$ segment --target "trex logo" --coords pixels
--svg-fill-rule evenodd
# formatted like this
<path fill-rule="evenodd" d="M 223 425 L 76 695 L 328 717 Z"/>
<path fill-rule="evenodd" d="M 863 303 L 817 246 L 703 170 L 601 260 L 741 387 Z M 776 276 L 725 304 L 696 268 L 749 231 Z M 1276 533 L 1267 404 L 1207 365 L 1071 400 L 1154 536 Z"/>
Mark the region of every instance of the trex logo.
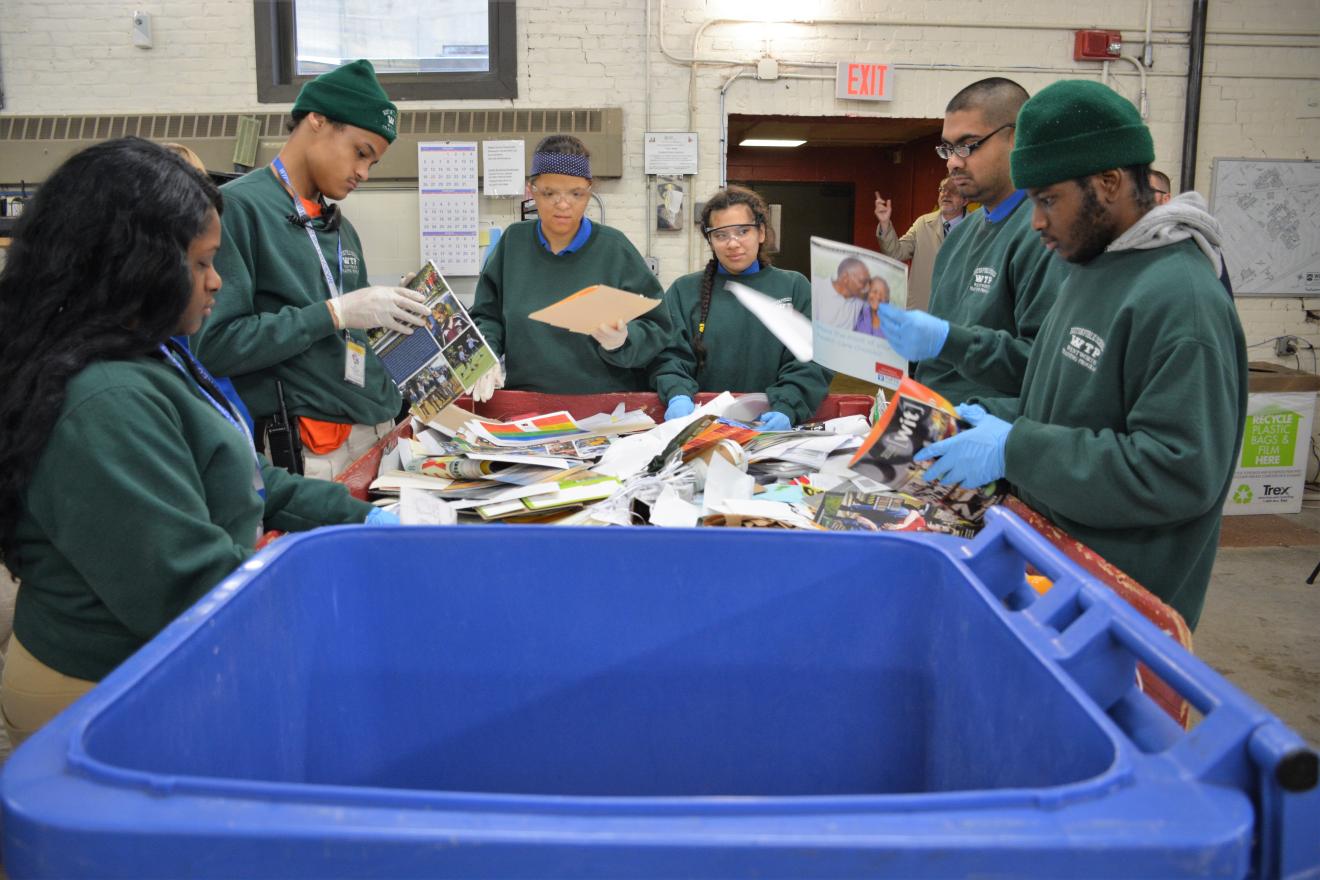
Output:
<path fill-rule="evenodd" d="M 1263 495 L 1267 497 L 1282 498 L 1290 496 L 1290 491 L 1292 487 L 1288 486 L 1273 486 L 1266 484 L 1263 487 Z"/>

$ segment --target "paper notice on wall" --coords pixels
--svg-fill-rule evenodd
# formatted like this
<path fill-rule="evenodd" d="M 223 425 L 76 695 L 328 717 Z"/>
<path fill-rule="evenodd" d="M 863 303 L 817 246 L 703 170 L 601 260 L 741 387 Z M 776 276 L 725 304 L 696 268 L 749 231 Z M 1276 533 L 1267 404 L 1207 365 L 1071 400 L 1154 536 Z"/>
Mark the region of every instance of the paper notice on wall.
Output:
<path fill-rule="evenodd" d="M 483 195 L 494 197 L 522 197 L 525 185 L 525 145 L 523 140 L 507 140 L 493 141 L 488 140 L 482 143 Z"/>

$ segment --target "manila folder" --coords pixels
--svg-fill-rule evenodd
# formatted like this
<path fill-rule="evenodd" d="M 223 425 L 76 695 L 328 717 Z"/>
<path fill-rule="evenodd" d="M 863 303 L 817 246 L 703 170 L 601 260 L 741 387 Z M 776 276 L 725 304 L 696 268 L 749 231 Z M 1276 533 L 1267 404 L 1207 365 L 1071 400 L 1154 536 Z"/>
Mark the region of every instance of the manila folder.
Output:
<path fill-rule="evenodd" d="M 530 313 L 529 317 L 573 332 L 589 334 L 603 323 L 612 323 L 619 320 L 630 321 L 660 305 L 661 300 L 625 291 L 605 285 L 593 285 L 575 293 L 549 306 Z"/>

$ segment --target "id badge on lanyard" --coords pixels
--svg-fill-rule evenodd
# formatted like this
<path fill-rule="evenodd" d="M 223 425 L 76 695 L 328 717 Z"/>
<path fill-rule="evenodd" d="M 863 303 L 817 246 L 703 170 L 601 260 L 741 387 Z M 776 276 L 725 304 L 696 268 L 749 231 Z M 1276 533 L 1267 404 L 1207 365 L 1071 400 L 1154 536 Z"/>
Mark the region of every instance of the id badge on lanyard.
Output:
<path fill-rule="evenodd" d="M 337 232 L 337 259 L 339 274 L 338 284 L 321 249 L 316 233 L 309 221 L 303 227 L 319 260 L 330 297 L 337 298 L 342 295 L 343 261 L 342 232 Z M 366 347 L 353 339 L 346 328 L 344 332 L 345 348 L 344 377 L 346 381 L 361 387 L 365 386 Z M 295 210 L 300 219 L 308 220 L 308 215 L 288 176 L 281 159 L 277 156 L 272 162 L 272 166 L 292 196 Z"/>

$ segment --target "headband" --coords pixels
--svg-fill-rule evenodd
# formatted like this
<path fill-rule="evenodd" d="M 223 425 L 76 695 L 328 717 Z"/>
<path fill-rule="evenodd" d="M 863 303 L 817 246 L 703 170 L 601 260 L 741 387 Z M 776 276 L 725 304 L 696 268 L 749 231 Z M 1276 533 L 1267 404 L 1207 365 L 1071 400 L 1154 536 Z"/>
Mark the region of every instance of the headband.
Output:
<path fill-rule="evenodd" d="M 541 152 L 534 152 L 533 157 L 531 171 L 529 176 L 534 177 L 543 173 L 551 173 L 592 179 L 589 160 L 588 156 Z"/>

